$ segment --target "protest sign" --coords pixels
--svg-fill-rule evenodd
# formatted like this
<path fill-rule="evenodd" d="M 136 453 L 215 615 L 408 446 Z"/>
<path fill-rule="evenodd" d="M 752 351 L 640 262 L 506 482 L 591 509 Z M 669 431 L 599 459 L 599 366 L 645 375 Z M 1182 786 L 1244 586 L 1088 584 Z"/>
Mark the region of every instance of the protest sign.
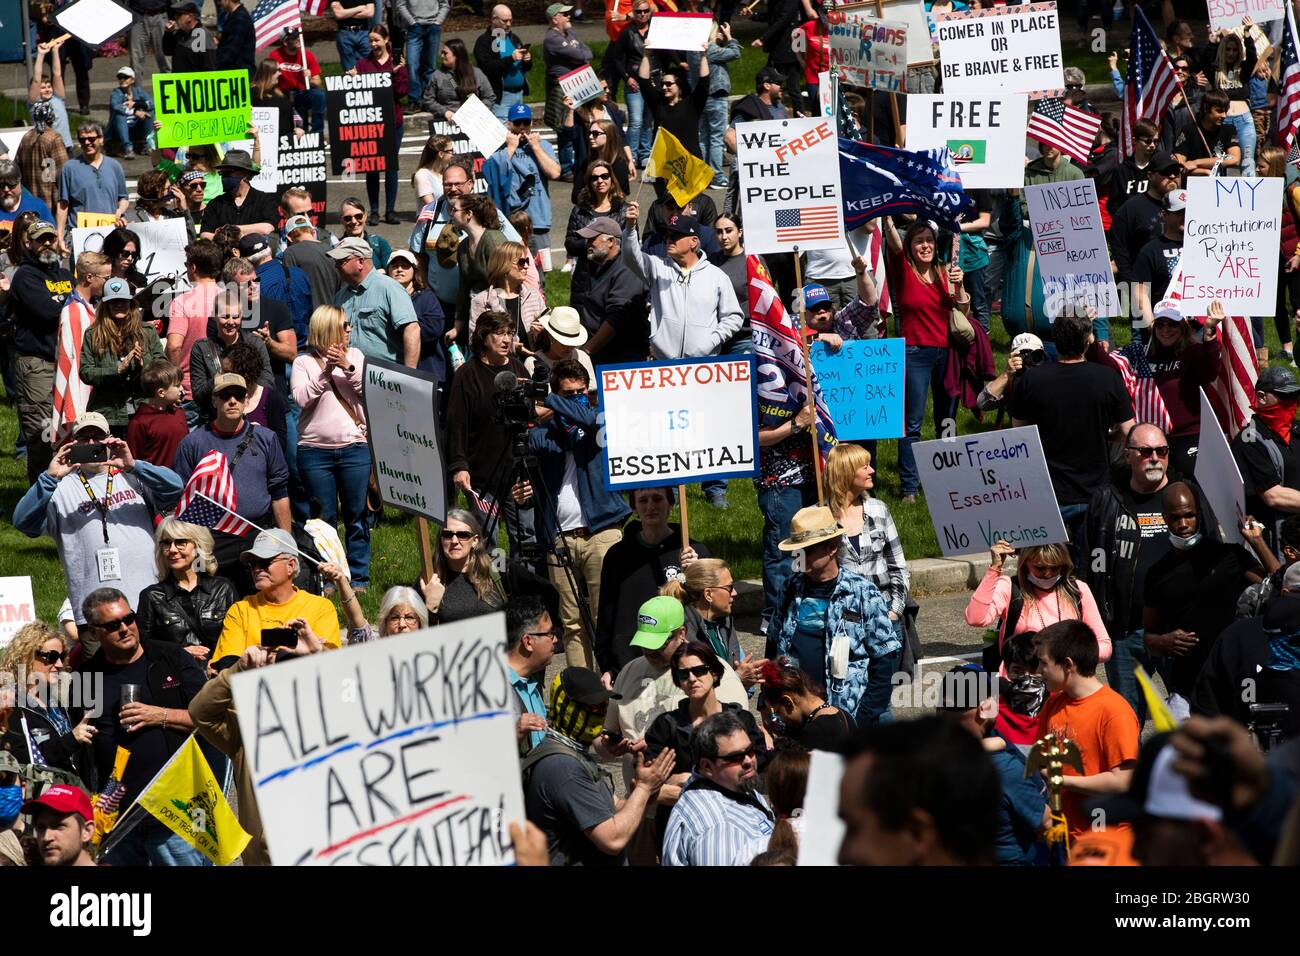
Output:
<path fill-rule="evenodd" d="M 0 146 L 4 147 L 0 150 L 0 154 L 7 153 L 9 159 L 16 161 L 17 150 L 23 138 L 32 129 L 29 127 L 20 127 L 0 130 Z"/>
<path fill-rule="evenodd" d="M 1121 312 L 1105 234 L 1101 223 L 1094 179 L 1082 179 L 1077 181 L 1025 186 L 1025 195 L 1033 230 L 1034 246 L 1042 279 L 1045 309 L 1052 319 L 1086 304 L 1095 308 L 1099 316 L 1119 316 Z"/>
<path fill-rule="evenodd" d="M 443 460 L 437 430 L 433 425 L 437 417 L 437 380 L 434 376 L 383 360 L 366 358 L 362 394 L 367 426 L 367 437 L 383 503 L 441 523 L 445 521 L 447 507 Z"/>
<path fill-rule="evenodd" d="M 604 91 L 600 80 L 589 64 L 558 77 L 558 82 L 564 94 L 571 98 L 574 109 L 600 96 Z"/>
<path fill-rule="evenodd" d="M 884 20 L 828 9 L 830 63 L 838 72 L 842 81 L 859 86 L 887 92 L 905 92 L 907 65 L 907 24 L 901 21 Z"/>
<path fill-rule="evenodd" d="M 834 866 L 838 864 L 838 855 L 846 830 L 845 824 L 839 815 L 840 789 L 845 765 L 844 756 L 820 750 L 813 750 L 810 755 L 807 784 L 803 804 L 804 825 L 798 840 L 797 866 Z"/>
<path fill-rule="evenodd" d="M 1205 315 L 1212 300 L 1219 299 L 1230 316 L 1273 316 L 1276 309 L 1277 258 L 1280 241 L 1282 178 L 1243 178 L 1197 177 L 1188 180 L 1183 247 L 1180 263 L 1183 269 L 1182 284 L 1177 290 L 1184 303 L 1183 315 Z"/>
<path fill-rule="evenodd" d="M 487 184 L 482 172 L 485 156 L 463 128 L 456 123 L 433 117 L 430 123 L 430 136 L 437 135 L 445 136 L 452 140 L 452 148 L 459 158 L 468 159 L 472 164 L 474 178 L 474 193 L 486 193 Z M 505 128 L 487 108 L 483 107 L 493 119 L 499 131 L 499 137 L 493 151 L 505 142 Z"/>
<path fill-rule="evenodd" d="M 89 229 L 105 226 L 116 227 L 117 215 L 113 213 L 95 213 L 78 211 L 74 228 L 81 229 Z"/>
<path fill-rule="evenodd" d="M 399 142 L 394 134 L 396 110 L 391 74 L 386 72 L 325 77 L 326 89 L 326 113 L 328 118 L 332 169 L 335 174 L 356 175 L 381 172 L 397 168 Z"/>
<path fill-rule="evenodd" d="M 150 284 L 157 280 L 186 276 L 185 249 L 192 237 L 187 235 L 185 220 L 178 218 L 146 222 L 132 222 L 130 228 L 139 237 L 140 247 L 135 267 Z M 72 230 L 73 261 L 84 251 L 101 252 L 104 237 L 114 230 L 115 224 L 89 228 L 77 228 Z"/>
<path fill-rule="evenodd" d="M 833 74 L 828 71 L 818 73 L 818 85 L 819 115 L 825 117 L 832 117 L 834 113 L 834 105 Z"/>
<path fill-rule="evenodd" d="M 1243 17 L 1251 17 L 1256 24 L 1282 19 L 1285 11 L 1285 0 L 1207 0 L 1210 30 L 1229 29 L 1240 29 Z"/>
<path fill-rule="evenodd" d="M 714 26 L 713 13 L 684 13 L 660 12 L 654 14 L 644 45 L 645 49 L 703 52 L 707 47 Z"/>
<path fill-rule="evenodd" d="M 598 367 L 599 404 L 604 417 L 602 449 L 609 489 L 678 485 L 712 479 L 754 476 L 757 472 L 758 425 L 753 356 L 671 360 Z"/>
<path fill-rule="evenodd" d="M 905 148 L 915 151 L 948 147 L 964 188 L 1021 188 L 1024 182 L 1024 153 L 1027 122 L 1028 98 L 1024 93 L 992 96 L 953 94 L 909 94 Z"/>
<path fill-rule="evenodd" d="M 1201 488 L 1218 522 L 1223 541 L 1235 544 L 1243 543 L 1239 522 L 1246 513 L 1243 479 L 1228 442 L 1204 389 L 1199 387 L 1200 425 L 1194 470 L 1194 477 Z"/>
<path fill-rule="evenodd" d="M 162 148 L 236 141 L 245 137 L 251 116 L 249 77 L 247 70 L 226 70 L 191 73 L 153 73 L 152 80 L 156 118 L 161 125 L 157 132 L 158 146 Z"/>
<path fill-rule="evenodd" d="M 92 47 L 98 46 L 107 40 L 124 32 L 130 27 L 133 17 L 132 12 L 109 0 L 77 0 L 54 15 L 55 22 L 65 31 Z"/>
<path fill-rule="evenodd" d="M 251 124 L 258 130 L 259 162 L 259 173 L 249 182 L 253 188 L 276 195 L 279 191 L 278 160 L 279 147 L 280 111 L 277 107 L 251 107 Z M 252 155 L 254 144 L 252 138 L 229 144 L 229 149 L 242 149 Z"/>
<path fill-rule="evenodd" d="M 906 56 L 908 66 L 924 66 L 933 64 L 937 57 L 933 36 L 933 22 L 931 17 L 927 14 L 923 0 L 878 0 L 877 4 L 872 4 L 883 18 L 904 22 L 907 28 L 907 51 Z M 843 5 L 838 9 L 845 9 Z"/>
<path fill-rule="evenodd" d="M 1018 548 L 1067 541 L 1036 425 L 917 443 L 913 451 L 941 552 L 946 557 L 988 549 L 996 540 L 1004 540 Z"/>
<path fill-rule="evenodd" d="M 840 248 L 845 241 L 837 140 L 833 121 L 820 117 L 743 123 L 737 127 L 740 186 L 747 253 L 758 254 Z"/>
<path fill-rule="evenodd" d="M 300 137 L 289 134 L 280 135 L 277 153 L 277 168 L 278 184 L 274 191 L 279 197 L 287 188 L 300 187 L 307 189 L 312 199 L 312 222 L 318 229 L 326 226 L 327 188 L 326 153 L 321 133 L 306 133 Z"/>
<path fill-rule="evenodd" d="M 230 680 L 241 733 L 270 857 L 274 865 L 510 865 L 515 860 L 507 825 L 524 819 L 515 729 L 514 694 L 502 655 L 505 638 L 504 614 L 497 613 L 241 672 Z"/>
<path fill-rule="evenodd" d="M 1064 89 L 1063 66 L 1056 3 L 1028 3 L 1014 8 L 996 8 L 973 11 L 941 13 L 934 16 L 941 55 L 942 76 L 945 90 L 960 89 L 963 94 L 1000 95 L 1023 92 L 1034 98 Z"/>
<path fill-rule="evenodd" d="M 0 577 L 0 648 L 6 647 L 20 628 L 37 620 L 36 616 L 30 576 L 16 576 Z"/>
<path fill-rule="evenodd" d="M 462 134 L 483 157 L 490 156 L 506 142 L 507 131 L 504 125 L 476 95 L 471 95 L 454 115 L 456 123 Z"/>
<path fill-rule="evenodd" d="M 836 437 L 841 440 L 892 438 L 902 437 L 905 432 L 903 417 L 904 393 L 904 339 L 846 340 L 837 352 L 832 352 L 819 342 L 812 347 L 811 354 L 814 368 L 834 424 Z"/>

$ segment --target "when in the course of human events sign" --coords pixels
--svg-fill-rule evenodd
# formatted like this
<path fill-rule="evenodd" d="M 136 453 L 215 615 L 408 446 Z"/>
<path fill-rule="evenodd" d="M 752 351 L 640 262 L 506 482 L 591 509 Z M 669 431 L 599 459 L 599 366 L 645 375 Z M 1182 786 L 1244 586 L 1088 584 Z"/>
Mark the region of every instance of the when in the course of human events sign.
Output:
<path fill-rule="evenodd" d="M 381 172 L 397 168 L 399 144 L 394 134 L 396 112 L 391 73 L 378 73 L 326 76 L 326 113 L 328 117 L 332 170 L 335 174 L 356 175 Z"/>
<path fill-rule="evenodd" d="M 964 188 L 1021 188 L 1024 183 L 1024 152 L 1029 98 L 1024 94 L 1008 94 L 997 96 L 955 94 L 910 94 L 907 101 L 906 148 L 912 151 L 948 147 Z"/>
<path fill-rule="evenodd" d="M 758 427 L 754 356 L 713 357 L 603 366 L 596 369 L 603 424 L 603 453 L 609 489 L 679 485 L 713 479 L 751 477 L 757 474 Z"/>
<path fill-rule="evenodd" d="M 1025 195 L 1033 232 L 1034 247 L 1042 280 L 1046 312 L 1053 319 L 1067 313 L 1082 314 L 1086 305 L 1094 308 L 1098 316 L 1117 316 L 1122 313 L 1111 267 L 1106 237 L 1101 222 L 1094 180 L 1082 180 L 1025 186 Z"/>
<path fill-rule="evenodd" d="M 418 866 L 509 865 L 516 862 L 508 827 L 524 820 L 513 691 L 504 662 L 505 614 L 498 613 L 298 658 L 239 673 L 230 680 L 244 748 L 270 857 L 275 865 L 349 865 Z"/>
<path fill-rule="evenodd" d="M 280 121 L 280 110 L 275 107 L 252 107 L 251 112 L 251 124 L 258 132 L 258 157 L 259 173 L 249 182 L 253 188 L 272 194 L 278 194 L 280 183 L 278 170 L 280 139 L 279 127 Z M 254 143 L 251 138 L 229 144 L 231 149 L 243 149 L 252 155 Z"/>
<path fill-rule="evenodd" d="M 945 557 L 986 550 L 999 539 L 1019 548 L 1067 541 L 1036 425 L 922 442 L 914 445 L 915 458 L 939 546 Z"/>
<path fill-rule="evenodd" d="M 707 47 L 714 25 L 713 13 L 683 13 L 663 12 L 654 14 L 644 45 L 646 49 L 703 52 Z"/>
<path fill-rule="evenodd" d="M 837 135 L 833 120 L 822 117 L 743 123 L 736 127 L 740 176 L 740 194 L 745 227 L 746 250 L 750 255 L 841 248 L 845 242 Z"/>
<path fill-rule="evenodd" d="M 278 184 L 274 191 L 278 197 L 291 187 L 300 187 L 308 190 L 312 199 L 311 219 L 318 229 L 324 228 L 327 220 L 327 181 L 326 150 L 321 133 L 306 133 L 298 138 L 289 133 L 279 136 L 279 148 L 277 152 L 278 173 Z"/>
<path fill-rule="evenodd" d="M 92 47 L 96 47 L 108 40 L 126 31 L 132 23 L 133 15 L 131 11 L 111 0 L 77 0 L 54 15 L 56 23 L 65 31 Z"/>
<path fill-rule="evenodd" d="M 445 522 L 447 506 L 443 458 L 437 430 L 437 379 L 432 375 L 384 360 L 367 358 L 363 371 L 363 401 L 373 466 L 383 503 L 441 523 Z"/>
<path fill-rule="evenodd" d="M 574 109 L 600 96 L 603 92 L 603 87 L 599 78 L 590 65 L 585 65 L 558 77 L 558 82 L 564 94 L 570 98 Z"/>
<path fill-rule="evenodd" d="M 161 124 L 157 132 L 158 147 L 162 148 L 230 142 L 245 138 L 251 118 L 249 75 L 245 69 L 192 73 L 153 73 L 152 82 L 157 122 Z"/>
<path fill-rule="evenodd" d="M 907 68 L 907 24 L 901 21 L 877 19 L 852 13 L 828 10 L 829 32 L 829 53 L 831 65 L 837 70 L 843 82 L 884 92 L 905 92 Z"/>
<path fill-rule="evenodd" d="M 0 577 L 0 648 L 6 647 L 20 628 L 37 620 L 30 576 L 16 576 Z"/>
<path fill-rule="evenodd" d="M 162 279 L 170 279 L 186 275 L 186 247 L 193 237 L 187 235 L 184 219 L 173 218 L 153 221 L 131 223 L 130 228 L 139 237 L 140 247 L 135 267 L 149 283 Z M 104 237 L 114 230 L 114 224 L 89 228 L 76 228 L 72 230 L 72 243 L 73 261 L 84 251 L 98 252 L 102 249 Z"/>
<path fill-rule="evenodd" d="M 1223 541 L 1234 544 L 1243 544 L 1239 523 L 1246 513 L 1243 479 L 1228 441 L 1203 388 L 1198 387 L 1199 396 L 1200 424 L 1194 470 L 1194 476 L 1217 520 Z M 1248 423 L 1246 428 L 1251 428 L 1253 423 Z"/>
<path fill-rule="evenodd" d="M 471 95 L 454 114 L 455 124 L 459 129 L 460 134 L 484 157 L 490 156 L 506 142 L 507 134 L 506 127 L 476 95 Z"/>
<path fill-rule="evenodd" d="M 1257 24 L 1281 19 L 1285 13 L 1285 0 L 1207 0 L 1207 8 L 1210 30 L 1229 29 L 1240 29 L 1243 17 L 1250 17 Z"/>
<path fill-rule="evenodd" d="M 1229 316 L 1273 316 L 1275 311 L 1283 184 L 1282 178 L 1249 178 L 1197 177 L 1188 181 L 1183 243 L 1181 296 L 1184 316 L 1206 315 L 1211 301 L 1220 300 Z"/>
<path fill-rule="evenodd" d="M 1063 64 L 1056 3 L 1048 2 L 973 11 L 939 13 L 934 16 L 941 57 L 943 84 L 946 90 L 970 94 L 1002 96 L 1007 93 L 1028 93 L 1033 98 L 1064 90 Z"/>
<path fill-rule="evenodd" d="M 811 347 L 813 365 L 835 427 L 835 435 L 841 440 L 899 438 L 905 434 L 903 417 L 904 397 L 904 340 L 900 338 L 845 340 L 838 351 L 833 352 L 820 342 Z"/>

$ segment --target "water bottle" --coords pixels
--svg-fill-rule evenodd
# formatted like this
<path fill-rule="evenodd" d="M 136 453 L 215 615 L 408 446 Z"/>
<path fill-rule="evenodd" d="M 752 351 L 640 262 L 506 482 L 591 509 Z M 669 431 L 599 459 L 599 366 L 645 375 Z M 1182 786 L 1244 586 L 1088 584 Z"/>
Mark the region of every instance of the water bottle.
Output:
<path fill-rule="evenodd" d="M 449 347 L 448 351 L 452 366 L 453 373 L 459 369 L 464 364 L 465 360 L 463 353 L 459 346 L 453 342 Z"/>

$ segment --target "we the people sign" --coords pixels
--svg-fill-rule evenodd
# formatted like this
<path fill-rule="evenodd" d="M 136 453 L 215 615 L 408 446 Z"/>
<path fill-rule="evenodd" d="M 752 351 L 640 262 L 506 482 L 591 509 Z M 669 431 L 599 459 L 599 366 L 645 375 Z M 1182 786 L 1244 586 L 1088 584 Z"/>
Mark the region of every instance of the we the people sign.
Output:
<path fill-rule="evenodd" d="M 757 469 L 757 410 L 753 356 L 735 356 L 602 366 L 597 369 L 600 405 L 604 418 L 603 445 L 608 487 L 612 489 L 676 485 L 714 479 L 755 476 Z"/>
<path fill-rule="evenodd" d="M 834 121 L 825 117 L 747 122 L 737 126 L 740 193 L 745 226 L 746 252 L 760 254 L 840 248 L 845 244 L 838 147 Z"/>
<path fill-rule="evenodd" d="M 934 14 L 945 90 L 968 94 L 999 95 L 1016 92 L 1041 95 L 1064 88 L 1063 64 L 1056 6 L 1051 2 L 973 11 Z"/>
<path fill-rule="evenodd" d="M 1182 257 L 1182 284 L 1176 291 L 1181 293 L 1185 315 L 1205 315 L 1212 300 L 1221 300 L 1227 315 L 1250 316 L 1271 316 L 1275 313 L 1282 202 L 1282 178 L 1193 178 L 1188 182 Z"/>
<path fill-rule="evenodd" d="M 1036 426 L 1029 426 L 917 443 L 914 447 L 915 458 L 938 542 L 944 556 L 955 556 L 988 549 L 996 540 L 1004 540 L 1018 548 L 1062 542 L 1067 539 Z"/>

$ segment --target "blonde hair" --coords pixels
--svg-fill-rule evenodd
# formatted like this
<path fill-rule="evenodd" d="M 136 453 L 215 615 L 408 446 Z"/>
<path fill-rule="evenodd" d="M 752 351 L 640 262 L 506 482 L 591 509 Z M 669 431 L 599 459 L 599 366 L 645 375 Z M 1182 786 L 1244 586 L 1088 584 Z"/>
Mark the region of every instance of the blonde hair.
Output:
<path fill-rule="evenodd" d="M 684 579 L 670 579 L 660 590 L 660 594 L 674 598 L 686 605 L 694 605 L 701 601 L 705 589 L 719 586 L 723 572 L 730 572 L 725 560 L 714 558 L 697 559 L 684 570 Z"/>
<path fill-rule="evenodd" d="M 120 357 L 125 356 L 135 344 L 139 343 L 142 353 L 147 351 L 147 343 L 139 307 L 132 300 L 130 310 L 125 319 L 120 323 L 109 317 L 107 307 L 112 303 L 101 301 L 97 306 L 95 312 L 95 320 L 86 334 L 89 340 L 92 352 L 99 357 L 110 355 Z"/>
<path fill-rule="evenodd" d="M 155 532 L 155 558 L 157 572 L 160 580 L 166 580 L 172 575 L 160 542 L 165 535 L 173 540 L 190 540 L 195 544 L 195 558 L 202 558 L 205 572 L 211 575 L 216 573 L 217 562 L 214 556 L 214 538 L 207 528 L 184 521 L 174 516 L 168 516 L 161 521 Z"/>
<path fill-rule="evenodd" d="M 66 654 L 68 647 L 68 643 L 66 638 L 43 622 L 38 621 L 24 625 L 19 629 L 3 652 L 3 657 L 0 661 L 0 669 L 14 675 L 15 679 L 20 675 L 31 675 L 34 671 L 34 655 L 44 644 L 53 639 L 59 640 Z"/>
<path fill-rule="evenodd" d="M 826 468 L 826 479 L 828 503 L 833 515 L 838 519 L 843 508 L 858 496 L 853 487 L 855 475 L 860 468 L 870 465 L 872 455 L 866 449 L 859 445 L 851 443 L 840 443 L 833 447 L 827 459 Z"/>
<path fill-rule="evenodd" d="M 508 240 L 499 244 L 493 251 L 490 257 L 488 265 L 488 283 L 490 288 L 505 288 L 505 282 L 516 259 L 529 256 L 527 248 L 520 243 Z"/>
<path fill-rule="evenodd" d="M 310 316 L 307 341 L 308 347 L 323 354 L 332 346 L 342 342 L 344 337 L 343 327 L 347 320 L 345 313 L 341 308 L 331 305 L 323 305 L 316 308 Z"/>
<path fill-rule="evenodd" d="M 1036 602 L 1036 587 L 1028 580 L 1029 564 L 1039 562 L 1062 567 L 1060 578 L 1053 590 L 1058 595 L 1058 605 L 1068 605 L 1073 611 L 1076 618 L 1081 619 L 1080 591 L 1074 574 L 1074 566 L 1068 547 L 1063 543 L 1025 547 L 1018 552 L 1016 576 L 1023 602 L 1024 609 L 1029 610 Z"/>
<path fill-rule="evenodd" d="M 101 252 L 85 251 L 76 257 L 75 265 L 77 278 L 83 281 L 87 278 L 93 270 L 112 263 L 109 257 Z"/>

